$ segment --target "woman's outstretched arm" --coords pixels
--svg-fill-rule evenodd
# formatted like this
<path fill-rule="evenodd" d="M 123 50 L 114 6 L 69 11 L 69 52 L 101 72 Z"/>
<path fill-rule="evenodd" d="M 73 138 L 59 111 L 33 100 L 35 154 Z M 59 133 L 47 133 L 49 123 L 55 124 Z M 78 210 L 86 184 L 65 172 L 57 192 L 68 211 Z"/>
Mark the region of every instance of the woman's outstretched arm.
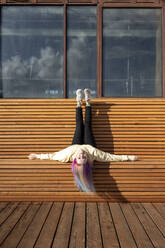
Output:
<path fill-rule="evenodd" d="M 73 157 L 72 157 L 75 153 L 78 148 L 76 148 L 80 146 L 78 145 L 72 145 L 62 150 L 57 152 L 44 154 L 45 153 L 41 154 L 32 153 L 27 157 L 30 159 L 39 159 L 44 160 L 42 159 L 54 160 L 62 162 L 66 162 L 73 161 Z"/>
<path fill-rule="evenodd" d="M 117 155 L 102 151 L 96 148 L 95 147 L 92 153 L 92 157 L 93 155 L 94 160 L 102 162 L 118 161 L 134 161 L 138 160 L 138 157 L 133 155 Z"/>
<path fill-rule="evenodd" d="M 41 159 L 42 160 L 46 159 L 50 160 L 54 160 L 55 156 L 55 153 L 41 154 L 32 153 L 27 157 L 32 160 L 37 159 Z"/>

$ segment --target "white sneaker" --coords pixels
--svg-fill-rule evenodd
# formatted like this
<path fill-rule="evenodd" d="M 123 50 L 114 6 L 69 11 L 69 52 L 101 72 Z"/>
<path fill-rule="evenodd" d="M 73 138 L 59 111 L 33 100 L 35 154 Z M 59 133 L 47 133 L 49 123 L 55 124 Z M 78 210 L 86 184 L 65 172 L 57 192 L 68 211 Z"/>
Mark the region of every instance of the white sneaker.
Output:
<path fill-rule="evenodd" d="M 77 102 L 81 102 L 83 97 L 82 90 L 83 89 L 77 89 L 76 94 L 76 98 Z"/>
<path fill-rule="evenodd" d="M 86 103 L 87 102 L 91 99 L 91 94 L 90 89 L 84 89 L 85 99 Z"/>

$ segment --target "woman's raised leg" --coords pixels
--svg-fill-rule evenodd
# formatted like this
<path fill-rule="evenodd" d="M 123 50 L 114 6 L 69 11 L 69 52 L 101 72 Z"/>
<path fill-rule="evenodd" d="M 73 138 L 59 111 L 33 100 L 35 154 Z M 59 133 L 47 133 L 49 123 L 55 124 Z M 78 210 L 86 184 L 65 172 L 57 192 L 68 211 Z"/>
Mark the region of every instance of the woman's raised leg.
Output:
<path fill-rule="evenodd" d="M 72 144 L 83 144 L 84 142 L 84 130 L 83 117 L 81 105 L 82 101 L 82 90 L 80 89 L 79 88 L 76 92 L 77 107 L 76 108 L 76 127 L 74 135 L 72 142 Z"/>
<path fill-rule="evenodd" d="M 85 120 L 84 137 L 84 143 L 87 144 L 91 145 L 95 147 L 96 147 L 96 145 L 93 134 L 92 127 L 92 109 L 90 103 L 90 91 L 89 89 L 85 89 L 84 91 L 86 104 L 85 113 Z"/>

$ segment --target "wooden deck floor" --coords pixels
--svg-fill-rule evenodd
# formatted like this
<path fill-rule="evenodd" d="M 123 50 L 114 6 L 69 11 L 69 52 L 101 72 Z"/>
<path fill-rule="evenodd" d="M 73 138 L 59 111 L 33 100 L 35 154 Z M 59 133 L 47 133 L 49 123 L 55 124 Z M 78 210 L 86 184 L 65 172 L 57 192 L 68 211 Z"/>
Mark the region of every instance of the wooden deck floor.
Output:
<path fill-rule="evenodd" d="M 81 248 L 98 248 L 102 247 L 107 248 L 165 248 L 165 203 L 118 203 L 96 202 L 25 202 L 0 202 L 0 247 L 3 248 L 50 248 L 66 248 L 70 247 Z"/>

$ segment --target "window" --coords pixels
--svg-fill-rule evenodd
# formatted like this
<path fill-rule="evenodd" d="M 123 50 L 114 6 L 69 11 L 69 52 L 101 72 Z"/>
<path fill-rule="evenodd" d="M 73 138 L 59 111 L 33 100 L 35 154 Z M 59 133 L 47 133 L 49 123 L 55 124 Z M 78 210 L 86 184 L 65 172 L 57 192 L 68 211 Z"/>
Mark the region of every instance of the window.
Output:
<path fill-rule="evenodd" d="M 63 7 L 57 6 L 49 7 L 45 6 L 17 6 L 19 7 L 11 6 L 2 7 L 1 12 L 2 27 L 1 32 L 1 51 L 2 73 L 2 94 L 4 98 L 46 98 L 63 97 Z"/>
<path fill-rule="evenodd" d="M 69 6 L 67 9 L 67 25 L 68 23 L 67 30 L 67 81 L 68 97 L 75 97 L 75 92 L 77 88 L 85 88 L 89 87 L 92 91 L 93 97 L 96 97 L 97 93 L 97 69 L 96 71 L 97 65 L 97 58 L 96 29 L 97 28 L 96 21 L 96 6 Z"/>
<path fill-rule="evenodd" d="M 165 21 L 163 17 L 165 16 L 165 5 L 163 1 L 152 0 L 148 1 L 138 0 L 116 1 L 106 0 L 88 0 L 83 3 L 82 0 L 51 0 L 51 5 L 37 5 L 35 1 L 44 3 L 48 0 L 31 0 L 31 5 L 26 5 L 25 1 L 22 5 L 8 5 L 2 4 L 1 9 L 1 66 L 0 97 L 7 98 L 71 98 L 75 97 L 75 92 L 77 88 L 92 88 L 92 97 L 163 97 L 163 75 L 165 75 L 163 58 L 165 58 L 165 30 Z M 8 3 L 13 0 L 8 0 Z"/>
<path fill-rule="evenodd" d="M 162 39 L 161 34 L 161 9 L 124 9 L 117 8 L 113 9 L 106 8 L 103 12 L 103 96 L 117 96 L 150 97 L 148 96 L 157 97 L 162 96 L 162 56 L 161 43 Z"/>

